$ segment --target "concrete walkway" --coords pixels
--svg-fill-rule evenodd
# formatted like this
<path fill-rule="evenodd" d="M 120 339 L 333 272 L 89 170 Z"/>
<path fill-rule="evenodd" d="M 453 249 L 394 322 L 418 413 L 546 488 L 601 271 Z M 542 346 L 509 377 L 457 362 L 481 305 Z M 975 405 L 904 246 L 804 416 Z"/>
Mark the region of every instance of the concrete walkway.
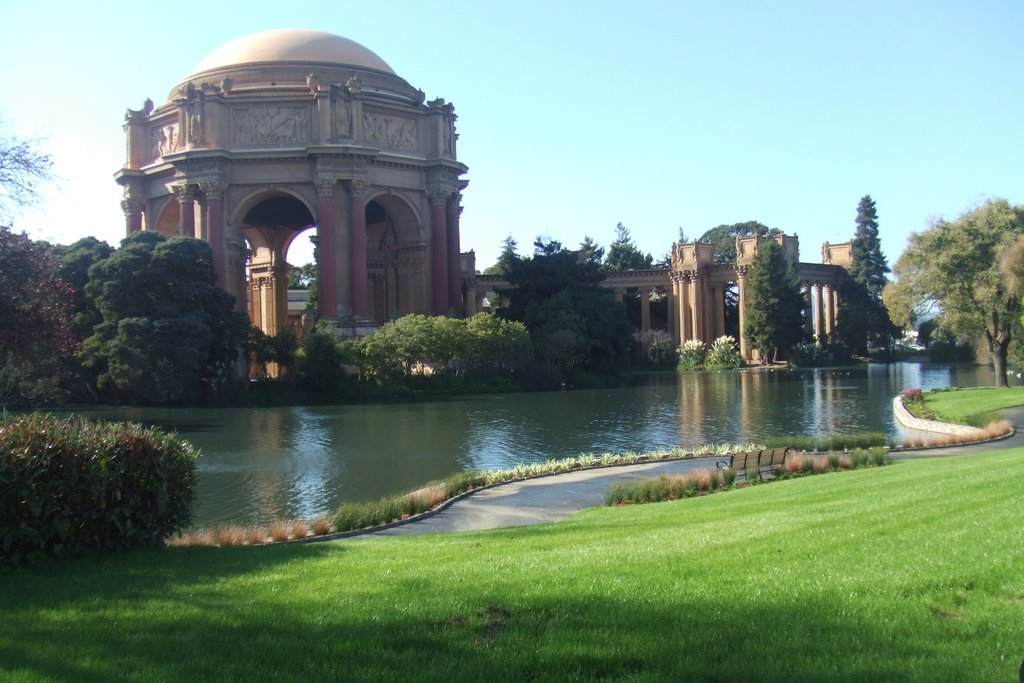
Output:
<path fill-rule="evenodd" d="M 603 505 L 607 488 L 613 483 L 651 478 L 664 474 L 678 474 L 701 469 L 711 469 L 715 467 L 716 458 L 693 459 L 619 466 L 571 472 L 500 485 L 473 494 L 454 503 L 444 510 L 426 518 L 390 528 L 353 537 L 360 538 L 430 534 L 512 527 L 559 521 L 582 509 Z"/>
<path fill-rule="evenodd" d="M 432 534 L 511 527 L 559 521 L 582 509 L 604 505 L 605 490 L 613 483 L 651 478 L 663 474 L 673 475 L 700 469 L 713 469 L 717 459 L 713 457 L 655 463 L 647 463 L 571 472 L 496 486 L 473 494 L 455 502 L 444 510 L 422 519 L 386 529 L 350 537 L 354 539 Z M 893 459 L 962 456 L 1024 446 L 1024 436 L 1018 426 L 1024 425 L 1024 406 L 1002 411 L 1018 428 L 1017 434 L 999 441 L 965 446 L 924 449 L 893 453 Z"/>

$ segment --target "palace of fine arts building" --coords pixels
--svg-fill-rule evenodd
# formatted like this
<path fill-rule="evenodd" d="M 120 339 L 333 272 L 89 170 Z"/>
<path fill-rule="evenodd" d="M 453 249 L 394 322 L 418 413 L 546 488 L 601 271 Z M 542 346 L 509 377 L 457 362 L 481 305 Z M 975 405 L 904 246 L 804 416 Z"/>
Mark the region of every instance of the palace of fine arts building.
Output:
<path fill-rule="evenodd" d="M 127 233 L 145 230 L 204 239 L 212 246 L 218 285 L 236 297 L 238 309 L 247 311 L 252 323 L 269 335 L 298 322 L 299 313 L 289 315 L 287 251 L 292 241 L 314 225 L 319 286 L 318 315 L 344 335 L 366 335 L 386 322 L 410 313 L 467 316 L 479 311 L 487 294 L 506 284 L 500 276 L 479 276 L 473 251 L 461 252 L 460 215 L 468 168 L 458 157 L 455 108 L 441 97 L 431 98 L 395 73 L 386 61 L 365 47 L 338 35 L 308 30 L 271 30 L 244 36 L 215 49 L 172 89 L 163 104 L 150 100 L 126 113 L 127 160 L 115 177 L 122 188 Z M 780 240 L 807 293 L 806 330 L 819 342 L 828 338 L 835 326 L 838 304 L 836 286 L 852 258 L 849 243 L 822 246 L 820 263 L 800 263 L 797 236 L 738 237 L 735 263 L 716 263 L 713 245 L 692 242 L 671 245 L 671 268 L 610 273 L 603 284 L 620 295 L 627 290 L 639 293 L 642 329 L 652 327 L 651 300 L 661 301 L 664 313 L 656 323 L 669 331 L 678 344 L 691 339 L 711 340 L 725 334 L 724 305 L 726 289 L 736 288 L 742 317 L 746 271 L 761 240 Z M 742 356 L 751 358 L 741 319 L 739 340 Z"/>

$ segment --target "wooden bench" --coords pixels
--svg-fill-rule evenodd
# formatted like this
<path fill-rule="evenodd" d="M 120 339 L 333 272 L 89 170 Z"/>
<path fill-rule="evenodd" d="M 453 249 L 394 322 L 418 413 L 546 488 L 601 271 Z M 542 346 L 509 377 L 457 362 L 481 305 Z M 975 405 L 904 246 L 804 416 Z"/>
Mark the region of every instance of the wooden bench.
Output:
<path fill-rule="evenodd" d="M 761 451 L 758 466 L 759 477 L 763 478 L 767 475 L 775 476 L 777 470 L 781 470 L 785 465 L 785 459 L 789 449 L 788 447 L 784 447 Z"/>
<path fill-rule="evenodd" d="M 767 475 L 773 477 L 778 468 L 784 467 L 785 459 L 789 449 L 787 447 L 746 452 L 733 454 L 730 458 L 715 462 L 717 470 L 731 469 L 735 472 L 737 480 L 746 480 L 748 472 L 757 472 L 758 478 L 763 478 Z"/>
<path fill-rule="evenodd" d="M 719 471 L 727 469 L 731 469 L 735 471 L 737 479 L 745 479 L 748 471 L 759 471 L 759 464 L 760 454 L 766 451 L 752 451 L 733 454 L 730 458 L 724 459 L 716 462 L 716 467 Z"/>

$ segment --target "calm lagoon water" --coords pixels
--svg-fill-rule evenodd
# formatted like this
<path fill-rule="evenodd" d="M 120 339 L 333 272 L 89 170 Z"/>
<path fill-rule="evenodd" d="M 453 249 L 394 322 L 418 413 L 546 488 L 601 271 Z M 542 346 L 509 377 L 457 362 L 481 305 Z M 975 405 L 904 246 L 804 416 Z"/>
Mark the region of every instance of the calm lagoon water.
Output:
<path fill-rule="evenodd" d="M 132 420 L 175 430 L 200 448 L 197 527 L 231 522 L 258 523 L 286 517 L 312 517 L 335 510 L 340 503 L 407 491 L 424 483 L 464 469 L 501 467 L 588 452 L 642 451 L 675 446 L 690 448 L 709 443 L 760 441 L 769 435 L 872 431 L 896 434 L 890 400 L 903 388 L 992 386 L 992 373 L 988 367 L 901 363 L 853 368 L 792 371 L 746 371 L 679 375 L 668 373 L 643 377 L 628 388 L 462 397 L 443 401 L 402 404 L 256 408 L 132 408 L 88 410 L 91 417 Z"/>

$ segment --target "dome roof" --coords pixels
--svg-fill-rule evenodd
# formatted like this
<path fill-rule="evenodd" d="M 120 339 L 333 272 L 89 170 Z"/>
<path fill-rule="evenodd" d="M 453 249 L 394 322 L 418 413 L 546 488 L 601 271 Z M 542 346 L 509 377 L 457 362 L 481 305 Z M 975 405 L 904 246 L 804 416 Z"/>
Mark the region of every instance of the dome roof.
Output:
<path fill-rule="evenodd" d="M 217 48 L 201 61 L 194 70 L 194 74 L 246 65 L 273 63 L 281 64 L 294 63 L 319 63 L 351 66 L 379 71 L 394 75 L 394 72 L 388 64 L 372 51 L 353 41 L 330 33 L 311 30 L 280 29 L 259 32 L 240 37 Z"/>

